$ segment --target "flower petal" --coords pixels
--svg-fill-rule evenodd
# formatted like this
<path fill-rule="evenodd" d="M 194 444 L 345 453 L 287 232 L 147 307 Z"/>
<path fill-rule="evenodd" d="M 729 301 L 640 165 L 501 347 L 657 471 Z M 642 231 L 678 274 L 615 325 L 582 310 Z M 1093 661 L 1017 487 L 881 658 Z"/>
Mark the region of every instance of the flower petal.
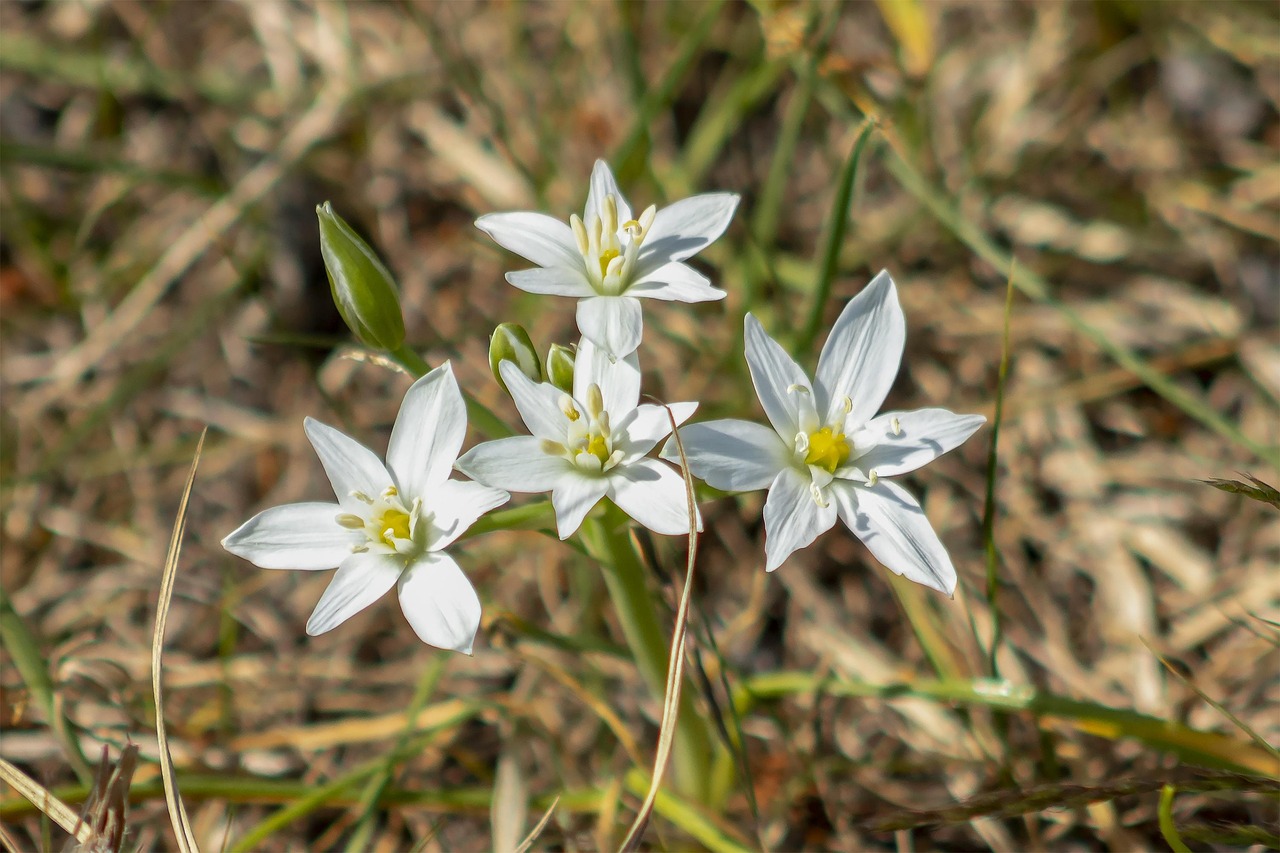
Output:
<path fill-rule="evenodd" d="M 837 506 L 829 500 L 825 507 L 818 504 L 811 489 L 811 477 L 789 465 L 781 470 L 770 487 L 763 514 L 766 532 L 766 571 L 773 572 L 795 551 L 808 546 L 820 535 L 833 527 L 837 517 Z"/>
<path fill-rule="evenodd" d="M 596 159 L 590 179 L 590 187 L 584 213 L 584 222 L 589 221 L 592 214 L 599 215 L 604 198 L 610 194 L 614 195 L 620 225 L 632 219 L 631 207 L 621 192 L 610 168 L 604 160 Z"/>
<path fill-rule="evenodd" d="M 667 301 L 694 303 L 724 299 L 727 292 L 712 287 L 708 279 L 686 264 L 679 262 L 671 262 L 654 269 L 632 283 L 626 290 L 626 295 L 634 297 L 644 297 Z"/>
<path fill-rule="evenodd" d="M 508 272 L 505 277 L 510 284 L 528 293 L 544 295 L 553 295 L 580 298 L 592 296 L 595 292 L 581 271 L 559 266 Z"/>
<path fill-rule="evenodd" d="M 762 425 L 740 420 L 717 420 L 681 427 L 680 434 L 691 472 L 712 487 L 732 491 L 750 491 L 768 487 L 783 469 L 788 466 L 791 453 L 773 430 Z M 663 459 L 679 464 L 679 455 L 674 440 L 669 440 L 660 453 Z"/>
<path fill-rule="evenodd" d="M 956 584 L 956 572 L 947 552 L 931 526 L 918 502 L 905 489 L 890 481 L 881 479 L 872 487 L 857 486 L 837 480 L 831 486 L 842 520 L 884 566 L 910 580 L 952 596 Z"/>
<path fill-rule="evenodd" d="M 578 301 L 576 314 L 578 327 L 583 336 L 615 356 L 621 358 L 634 352 L 641 342 L 643 330 L 641 306 L 637 299 L 625 296 L 595 296 Z"/>
<path fill-rule="evenodd" d="M 473 448 L 461 457 L 456 464 L 457 469 L 473 479 L 487 485 L 520 493 L 533 493 L 551 491 L 560 479 L 573 466 L 567 459 L 545 453 L 541 446 L 542 439 L 529 436 L 516 436 L 482 443 Z"/>
<path fill-rule="evenodd" d="M 572 469 L 558 481 L 552 493 L 552 502 L 556 513 L 558 535 L 564 541 L 579 528 L 586 515 L 607 492 L 609 487 L 608 482 L 603 476 L 588 477 Z"/>
<path fill-rule="evenodd" d="M 481 605 L 473 586 L 452 557 L 443 553 L 430 553 L 411 563 L 398 580 L 398 595 L 403 613 L 419 638 L 430 646 L 471 654 L 475 636 L 481 621 Z"/>
<path fill-rule="evenodd" d="M 681 261 L 694 255 L 719 238 L 730 223 L 739 201 L 738 194 L 721 192 L 698 195 L 677 201 L 657 211 L 654 222 L 645 238 L 637 264 L 637 271 L 642 275 L 671 261 Z"/>
<path fill-rule="evenodd" d="M 370 496 L 376 496 L 393 483 L 393 479 L 383 464 L 373 452 L 341 432 L 308 416 L 304 421 L 304 429 L 324 468 L 340 504 L 344 507 L 365 507 L 351 496 L 354 491 Z"/>
<path fill-rule="evenodd" d="M 835 322 L 821 353 L 815 383 L 817 411 L 827 425 L 845 417 L 844 398 L 848 397 L 852 405 L 846 423 L 865 424 L 878 410 L 896 378 L 905 342 L 905 320 L 898 300 L 894 283 L 887 271 L 881 271 L 870 284 L 847 304 Z"/>
<path fill-rule="evenodd" d="M 574 368 L 574 397 L 580 402 L 586 403 L 589 388 L 593 383 L 600 388 L 605 409 L 617 424 L 635 408 L 639 399 L 641 379 L 637 356 L 634 351 L 625 356 L 617 357 L 585 337 L 578 345 Z M 639 305 L 635 300 L 629 300 L 634 304 Z"/>
<path fill-rule="evenodd" d="M 426 499 L 425 509 L 432 514 L 431 527 L 438 535 L 426 544 L 428 551 L 439 551 L 453 542 L 484 514 L 510 500 L 510 495 L 505 491 L 475 482 L 448 480 L 436 485 Z"/>
<path fill-rule="evenodd" d="M 621 465 L 611 471 L 609 478 L 609 496 L 619 507 L 636 521 L 654 532 L 665 535 L 688 534 L 689 528 L 688 501 L 685 482 L 681 474 L 657 460 L 640 458 L 627 465 Z M 697 514 L 697 529 L 702 530 L 701 515 Z"/>
<path fill-rule="evenodd" d="M 625 454 L 622 464 L 645 455 L 662 439 L 671 433 L 671 416 L 673 416 L 677 425 L 684 423 L 696 410 L 698 404 L 694 402 L 669 403 L 671 411 L 670 417 L 665 406 L 653 404 L 641 404 L 615 426 L 615 447 L 621 447 Z"/>
<path fill-rule="evenodd" d="M 306 632 L 313 636 L 325 633 L 373 603 L 393 586 L 404 567 L 404 560 L 397 556 L 369 553 L 347 555 L 339 567 L 307 622 Z"/>
<path fill-rule="evenodd" d="M 515 364 L 509 361 L 502 361 L 499 366 L 500 373 L 524 422 L 534 436 L 564 442 L 566 435 L 566 419 L 560 408 L 560 401 L 566 394 L 548 383 L 536 383 L 523 374 Z"/>
<path fill-rule="evenodd" d="M 542 267 L 559 267 L 585 272 L 585 263 L 577 248 L 576 241 L 568 224 L 544 214 L 532 212 L 509 212 L 483 215 L 474 224 L 501 246 Z"/>
<path fill-rule="evenodd" d="M 447 361 L 415 382 L 407 391 L 393 427 L 388 447 L 388 466 L 407 502 L 416 497 L 427 497 L 432 487 L 448 479 L 465 436 L 467 421 L 465 404 L 450 365 Z"/>
<path fill-rule="evenodd" d="M 342 528 L 335 519 L 342 509 L 338 504 L 326 502 L 307 502 L 278 506 L 260 512 L 222 540 L 223 547 L 231 553 L 248 560 L 260 568 L 269 569 L 321 570 L 334 568 L 351 554 L 351 548 L 365 539 L 364 531 Z"/>
<path fill-rule="evenodd" d="M 987 420 L 982 415 L 960 415 L 941 408 L 929 408 L 908 412 L 889 412 L 872 419 L 861 432 L 855 435 L 855 447 L 865 441 L 875 442 L 869 449 L 850 463 L 867 474 L 874 469 L 879 477 L 892 476 L 913 471 L 963 443 Z"/>
<path fill-rule="evenodd" d="M 750 313 L 745 317 L 745 353 L 756 392 L 768 418 L 784 443 L 791 444 L 800 430 L 798 410 L 794 395 L 802 392 L 790 389 L 797 386 L 812 394 L 809 379 L 784 349 L 765 333 L 761 325 Z"/>

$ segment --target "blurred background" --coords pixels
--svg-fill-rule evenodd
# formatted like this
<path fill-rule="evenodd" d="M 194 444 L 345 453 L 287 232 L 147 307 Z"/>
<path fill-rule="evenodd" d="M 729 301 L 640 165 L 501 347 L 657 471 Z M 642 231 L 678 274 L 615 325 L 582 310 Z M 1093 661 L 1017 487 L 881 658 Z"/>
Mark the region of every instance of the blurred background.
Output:
<path fill-rule="evenodd" d="M 0 753 L 77 806 L 87 793 L 72 741 L 94 762 L 102 745 L 140 744 L 126 847 L 156 850 L 173 844 L 158 778 L 148 662 L 160 569 L 197 436 L 209 425 L 169 622 L 165 710 L 181 787 L 204 848 L 485 850 L 520 840 L 557 794 L 563 796 L 535 848 L 590 851 L 616 844 L 638 801 L 628 751 L 650 761 L 658 711 L 628 660 L 597 570 L 559 540 L 529 532 L 478 536 L 457 551 L 487 607 L 474 659 L 423 647 L 389 597 L 322 638 L 302 629 L 329 575 L 261 571 L 223 552 L 217 542 L 259 508 L 330 495 L 301 423 L 314 415 L 381 452 L 408 380 L 353 344 L 332 304 L 318 246 L 315 205 L 327 200 L 375 247 L 399 281 L 410 343 L 508 421 L 515 411 L 487 371 L 487 335 L 498 321 L 522 321 L 540 348 L 574 340 L 573 301 L 524 296 L 501 278 L 521 266 L 471 225 L 491 211 L 581 212 L 593 159 L 606 158 L 638 208 L 716 189 L 743 195 L 733 226 L 696 264 L 728 293 L 723 303 L 646 306 L 645 391 L 665 400 L 702 400 L 701 416 L 760 416 L 741 362 L 742 315 L 750 309 L 786 343 L 811 309 L 836 184 L 865 116 L 879 122 L 864 153 L 826 321 L 882 267 L 897 278 L 909 329 L 903 369 L 886 406 L 994 414 L 1010 258 L 1017 261 L 992 527 L 1000 583 L 991 608 L 983 527 L 991 428 L 907 481 L 951 552 L 961 578 L 954 602 L 898 582 L 846 530 L 829 533 L 773 575 L 763 573 L 762 493 L 707 504 L 695 617 L 698 707 L 715 717 L 738 695 L 745 748 L 724 803 L 698 819 L 659 810 L 647 843 L 665 849 L 1140 849 L 1163 846 L 1156 807 L 1163 782 L 1180 786 L 1172 814 L 1190 843 L 1217 850 L 1276 840 L 1276 801 L 1227 769 L 1264 772 L 1279 733 L 1280 527 L 1274 507 L 1200 482 L 1251 474 L 1274 486 L 1280 385 L 1280 16 L 1274 3 L 732 2 L 0 2 L 0 416 L 4 618 Z M 39 813 L 6 789 L 0 813 L 17 848 L 47 847 Z M 654 593 L 672 607 L 684 552 L 666 540 L 651 548 Z M 980 690 L 995 673 L 1032 698 L 1005 714 Z M 46 679 L 16 666 L 11 651 L 25 637 L 40 652 Z M 1037 696 L 1081 703 L 1045 714 Z"/>

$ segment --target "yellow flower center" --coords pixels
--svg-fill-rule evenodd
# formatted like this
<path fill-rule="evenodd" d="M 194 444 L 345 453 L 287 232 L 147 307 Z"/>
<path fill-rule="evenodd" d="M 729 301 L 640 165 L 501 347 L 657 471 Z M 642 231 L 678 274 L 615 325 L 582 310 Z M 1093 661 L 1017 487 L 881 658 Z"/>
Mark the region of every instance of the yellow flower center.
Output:
<path fill-rule="evenodd" d="M 411 519 L 409 514 L 398 509 L 388 507 L 377 518 L 377 527 L 382 542 L 389 546 L 393 546 L 393 539 L 406 540 L 410 538 L 410 527 Z"/>
<path fill-rule="evenodd" d="M 599 266 L 602 279 L 607 275 L 609 264 L 615 258 L 620 257 L 622 253 L 618 249 L 610 248 L 601 252 L 599 256 Z"/>
<path fill-rule="evenodd" d="M 586 442 L 585 451 L 599 459 L 602 466 L 609 461 L 611 451 L 608 445 L 607 437 L 598 432 L 592 432 Z"/>
<path fill-rule="evenodd" d="M 820 467 L 832 474 L 849 459 L 851 450 L 850 445 L 843 433 L 835 433 L 832 427 L 826 427 L 809 435 L 809 448 L 805 460 L 806 464 Z"/>

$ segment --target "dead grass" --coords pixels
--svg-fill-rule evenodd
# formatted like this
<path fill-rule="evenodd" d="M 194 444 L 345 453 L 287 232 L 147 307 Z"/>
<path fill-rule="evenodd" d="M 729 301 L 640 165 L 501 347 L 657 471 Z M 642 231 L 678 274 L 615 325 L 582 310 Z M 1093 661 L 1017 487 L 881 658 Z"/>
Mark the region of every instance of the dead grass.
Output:
<path fill-rule="evenodd" d="M 884 127 L 868 150 L 827 318 L 882 265 L 897 277 L 909 325 L 908 356 L 888 405 L 992 412 L 1007 273 L 987 251 L 1008 253 L 1057 300 L 1016 299 L 995 497 L 1001 639 L 994 664 L 1015 688 L 1230 735 L 1210 752 L 1268 759 L 1187 681 L 1274 744 L 1279 735 L 1280 529 L 1274 508 L 1200 482 L 1251 474 L 1274 486 L 1280 392 L 1280 23 L 1270 3 L 907 4 L 888 26 L 880 5 L 159 3 L 0 3 L 0 284 L 4 641 L 1 753 L 73 805 L 88 793 L 68 746 L 139 745 L 125 848 L 171 848 L 149 688 L 152 622 L 166 542 L 197 435 L 209 425 L 167 632 L 165 716 L 179 784 L 202 850 L 233 848 L 261 828 L 253 849 L 339 849 L 360 838 L 372 849 L 489 849 L 493 789 L 527 793 L 529 824 L 562 797 L 534 848 L 588 850 L 617 845 L 645 791 L 629 753 L 651 762 L 660 710 L 625 657 L 596 570 L 559 542 L 525 532 L 472 538 L 463 559 L 487 606 L 474 659 L 422 647 L 387 600 L 320 639 L 301 629 L 327 578 L 260 571 L 223 553 L 217 541 L 259 507 L 322 495 L 329 489 L 300 428 L 309 413 L 378 446 L 409 380 L 347 353 L 320 263 L 313 206 L 326 198 L 372 240 L 400 280 L 410 341 L 501 415 L 512 411 L 486 370 L 485 335 L 497 321 L 520 319 L 540 345 L 574 334 L 570 305 L 523 296 L 501 280 L 512 263 L 469 224 L 484 211 L 541 206 L 561 216 L 580 206 L 591 160 L 608 155 L 635 201 L 727 188 L 745 199 L 727 239 L 703 255 L 727 300 L 693 310 L 660 306 L 646 315 L 646 390 L 666 399 L 700 399 L 709 416 L 755 406 L 739 375 L 741 314 L 749 309 L 785 335 L 804 324 L 834 182 L 866 112 Z M 955 602 L 895 582 L 852 537 L 834 532 L 766 577 L 758 495 L 707 504 L 691 640 L 706 678 L 697 701 L 706 714 L 728 708 L 721 677 L 740 696 L 748 782 L 730 772 L 726 805 L 705 820 L 725 840 L 774 849 L 1159 849 L 1158 787 L 1178 783 L 1173 822 L 1206 849 L 1276 841 L 1276 788 L 1171 753 L 1130 719 L 985 700 L 993 622 L 980 539 L 986 442 L 976 439 L 912 482 L 962 574 Z M 40 848 L 47 828 L 23 799 L 0 800 L 12 843 Z M 692 824 L 660 799 L 647 844 L 686 850 Z M 47 661 L 49 696 L 13 660 L 18 625 Z M 655 573 L 671 610 L 684 555 L 657 542 Z M 748 698 L 751 681 L 793 671 L 812 676 L 799 688 Z M 1157 382 L 1101 350 L 1098 340 L 1141 358 Z"/>

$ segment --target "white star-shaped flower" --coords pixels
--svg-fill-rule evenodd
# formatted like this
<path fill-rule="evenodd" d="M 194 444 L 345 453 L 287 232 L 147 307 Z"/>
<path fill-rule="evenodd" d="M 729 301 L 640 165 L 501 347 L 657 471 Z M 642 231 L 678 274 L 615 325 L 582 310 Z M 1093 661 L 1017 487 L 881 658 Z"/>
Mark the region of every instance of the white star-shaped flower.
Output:
<path fill-rule="evenodd" d="M 840 314 L 822 350 L 814 383 L 749 313 L 745 321 L 745 352 L 756 391 L 773 429 L 742 420 L 713 420 L 680 429 L 691 472 L 713 487 L 737 492 L 769 488 L 764 510 L 767 572 L 776 569 L 795 551 L 808 545 L 840 519 L 888 569 L 917 582 L 952 595 L 957 572 L 915 498 L 888 477 L 910 472 L 963 443 L 986 419 L 978 415 L 960 415 L 938 408 L 875 415 L 897 375 L 905 340 L 905 322 L 892 278 L 883 270 Z M 662 451 L 663 459 L 679 458 L 672 441 Z"/>
<path fill-rule="evenodd" d="M 569 224 L 537 212 L 492 213 L 479 218 L 475 224 L 501 246 L 540 266 L 506 274 L 509 283 L 527 292 L 579 298 L 577 320 L 582 335 L 618 358 L 637 350 L 643 333 L 639 297 L 692 303 L 722 299 L 726 295 L 684 261 L 714 242 L 726 229 L 740 198 L 733 193 L 710 193 L 684 199 L 660 210 L 651 205 L 635 219 L 607 164 L 598 160 L 592 172 L 590 188 L 583 216 L 571 215 Z"/>
<path fill-rule="evenodd" d="M 263 511 L 223 539 L 225 549 L 265 569 L 337 570 L 305 627 L 310 636 L 325 633 L 368 606 L 396 585 L 402 610 L 420 639 L 431 645 L 470 654 L 481 617 L 480 599 L 456 562 L 444 550 L 484 513 L 508 501 L 509 494 L 489 486 L 449 479 L 466 431 L 465 405 L 449 363 L 445 363 L 415 382 L 407 392 L 393 428 L 385 466 L 372 451 L 342 433 L 308 417 L 304 428 L 322 463 L 339 501 L 288 504 Z"/>
<path fill-rule="evenodd" d="M 480 482 L 519 493 L 551 492 L 560 538 L 571 536 L 600 499 L 607 496 L 636 521 L 659 534 L 675 535 L 689 531 L 685 485 L 682 476 L 664 463 L 644 456 L 672 431 L 666 408 L 652 404 L 639 405 L 640 373 L 636 355 L 616 359 L 584 338 L 577 349 L 572 396 L 548 383 L 534 383 L 509 361 L 501 362 L 500 372 L 531 435 L 499 439 L 475 446 L 458 461 L 457 469 Z M 697 403 L 674 403 L 669 405 L 678 424 L 694 413 Z"/>

